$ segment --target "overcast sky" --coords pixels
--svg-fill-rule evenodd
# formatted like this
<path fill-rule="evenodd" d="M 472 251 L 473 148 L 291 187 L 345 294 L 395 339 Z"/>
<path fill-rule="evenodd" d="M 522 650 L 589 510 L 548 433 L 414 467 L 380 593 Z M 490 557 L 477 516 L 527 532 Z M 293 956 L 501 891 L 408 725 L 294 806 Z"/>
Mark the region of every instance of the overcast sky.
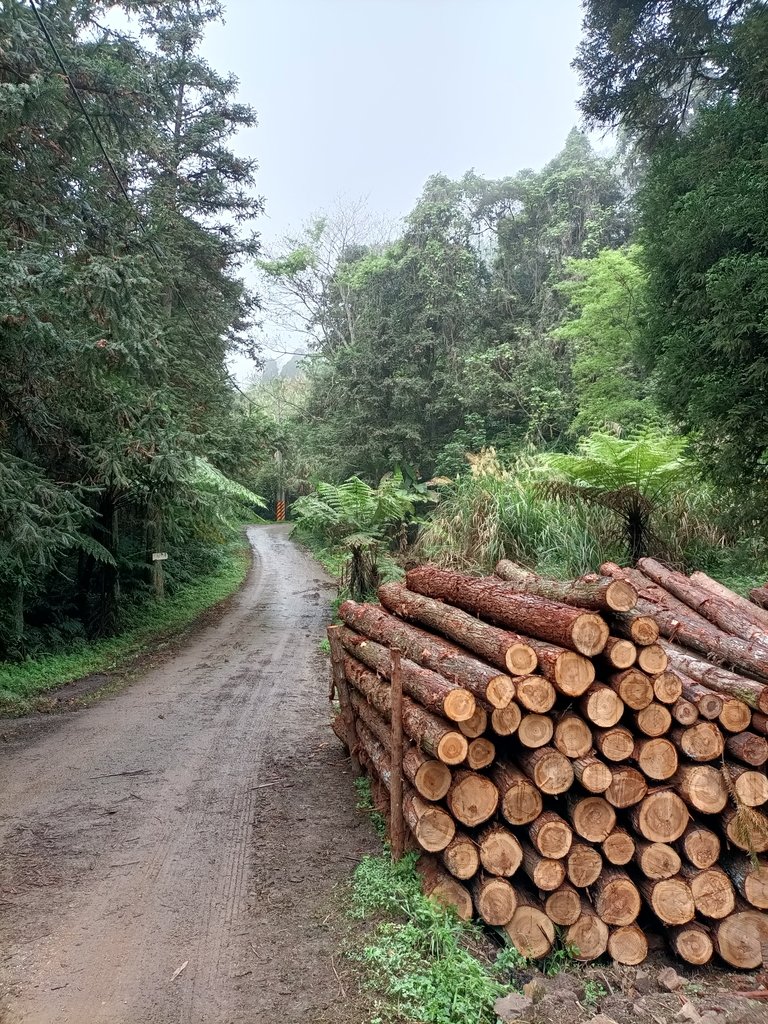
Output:
<path fill-rule="evenodd" d="M 439 171 L 456 178 L 472 167 L 488 178 L 511 174 L 524 167 L 540 167 L 559 151 L 570 128 L 577 122 L 578 83 L 570 66 L 580 34 L 580 0 L 282 0 L 226 0 L 226 23 L 210 29 L 203 50 L 217 70 L 234 72 L 240 80 L 240 98 L 256 107 L 260 126 L 241 134 L 235 147 L 259 160 L 259 187 L 267 204 L 260 228 L 266 244 L 341 198 L 366 197 L 371 210 L 396 218 L 408 213 L 428 176 Z M 248 367 L 238 362 L 238 377 L 248 376 Z"/>

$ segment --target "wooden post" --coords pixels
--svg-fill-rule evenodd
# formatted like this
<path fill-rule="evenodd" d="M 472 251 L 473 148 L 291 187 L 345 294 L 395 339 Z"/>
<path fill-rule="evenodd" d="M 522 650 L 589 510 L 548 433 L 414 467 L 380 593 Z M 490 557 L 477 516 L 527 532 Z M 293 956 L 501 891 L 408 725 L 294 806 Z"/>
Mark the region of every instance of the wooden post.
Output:
<path fill-rule="evenodd" d="M 331 686 L 330 699 L 333 700 L 334 689 L 338 695 L 339 702 L 345 728 L 345 733 L 352 767 L 355 774 L 359 775 L 361 771 L 360 762 L 355 752 L 357 743 L 353 709 L 351 702 L 348 685 L 343 666 L 344 650 L 338 636 L 339 626 L 328 626 L 327 631 L 331 654 L 332 681 Z"/>
<path fill-rule="evenodd" d="M 404 838 L 402 778 L 403 740 L 402 717 L 402 688 L 401 653 L 399 649 L 393 648 L 390 653 L 391 661 L 391 746 L 390 750 L 391 768 L 390 797 L 390 831 L 392 860 L 397 861 L 402 858 L 404 851 Z"/>

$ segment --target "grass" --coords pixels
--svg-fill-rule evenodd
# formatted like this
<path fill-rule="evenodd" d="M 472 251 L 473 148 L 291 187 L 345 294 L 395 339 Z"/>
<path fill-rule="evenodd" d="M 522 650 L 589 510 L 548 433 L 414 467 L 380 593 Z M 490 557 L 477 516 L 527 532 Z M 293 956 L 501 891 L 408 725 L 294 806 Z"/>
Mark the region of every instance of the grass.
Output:
<path fill-rule="evenodd" d="M 243 540 L 235 544 L 219 571 L 183 588 L 164 602 L 154 602 L 135 609 L 127 616 L 127 627 L 123 632 L 69 652 L 46 655 L 19 663 L 0 663 L 0 714 L 16 716 L 27 713 L 35 708 L 35 698 L 62 685 L 94 673 L 109 672 L 119 668 L 150 645 L 173 635 L 191 624 L 205 611 L 231 595 L 241 586 L 250 565 L 250 548 Z"/>

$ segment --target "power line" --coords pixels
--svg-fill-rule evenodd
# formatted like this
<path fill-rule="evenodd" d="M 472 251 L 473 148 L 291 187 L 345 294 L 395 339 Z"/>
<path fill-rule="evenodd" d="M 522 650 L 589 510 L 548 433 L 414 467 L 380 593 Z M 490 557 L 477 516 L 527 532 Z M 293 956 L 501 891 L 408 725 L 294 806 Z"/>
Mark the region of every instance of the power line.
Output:
<path fill-rule="evenodd" d="M 168 260 L 166 255 L 150 235 L 149 231 L 125 186 L 92 119 L 70 72 L 65 63 L 48 28 L 35 0 L 29 0 L 30 5 L 42 33 L 49 46 L 90 129 L 109 170 L 114 178 L 122 196 L 129 206 L 146 241 L 159 261 Z M 212 355 L 216 355 L 175 282 L 170 281 L 170 285 L 195 332 Z M 257 406 L 250 397 L 239 385 L 232 375 L 225 371 L 230 384 L 253 406 Z"/>

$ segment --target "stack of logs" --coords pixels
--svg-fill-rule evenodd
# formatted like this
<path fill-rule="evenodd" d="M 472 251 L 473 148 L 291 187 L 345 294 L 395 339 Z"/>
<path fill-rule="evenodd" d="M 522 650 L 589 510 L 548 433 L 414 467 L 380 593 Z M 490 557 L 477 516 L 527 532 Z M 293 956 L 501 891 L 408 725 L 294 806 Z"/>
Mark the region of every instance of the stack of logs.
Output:
<path fill-rule="evenodd" d="M 393 791 L 402 810 L 390 822 L 393 840 L 405 828 L 407 844 L 423 852 L 418 863 L 427 893 L 505 932 L 524 956 L 546 956 L 559 936 L 584 961 L 606 954 L 622 964 L 639 964 L 648 954 L 647 932 L 662 930 L 680 959 L 702 965 L 716 954 L 732 967 L 754 969 L 762 964 L 768 941 L 768 820 L 760 805 L 768 803 L 768 612 L 698 572 L 688 577 L 646 558 L 632 570 L 606 562 L 597 575 L 566 582 L 544 579 L 507 560 L 499 563 L 495 576 L 479 578 L 425 565 L 407 572 L 406 584 L 388 583 L 378 591 L 380 604 L 343 603 L 339 613 L 343 624 L 329 628 L 334 684 L 342 708 L 333 728 L 353 756 L 372 775 L 379 793 Z"/>

